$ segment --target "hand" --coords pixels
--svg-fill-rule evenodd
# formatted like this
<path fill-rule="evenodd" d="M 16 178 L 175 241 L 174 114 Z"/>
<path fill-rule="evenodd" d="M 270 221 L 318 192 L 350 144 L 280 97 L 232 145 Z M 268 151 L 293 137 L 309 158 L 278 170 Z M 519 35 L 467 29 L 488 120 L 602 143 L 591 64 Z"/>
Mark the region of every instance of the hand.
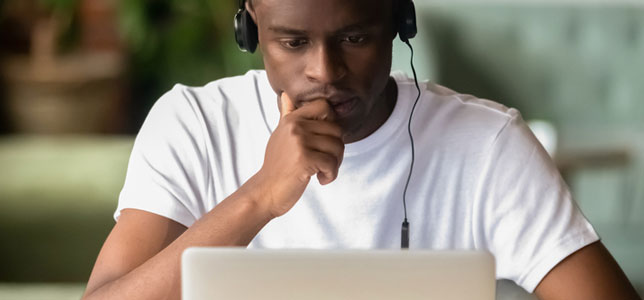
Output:
<path fill-rule="evenodd" d="M 333 122 L 335 117 L 334 112 L 326 100 L 322 99 L 307 102 L 301 107 L 297 109 L 287 94 L 283 92 L 280 96 L 280 120 L 278 126 L 269 139 L 265 154 L 263 166 L 257 174 L 255 179 L 260 183 L 262 191 L 262 204 L 266 204 L 273 218 L 282 215 L 292 208 L 302 195 L 312 176 L 316 174 L 320 184 L 325 185 L 336 179 L 338 175 L 338 170 L 343 159 L 344 149 L 341 127 Z"/>

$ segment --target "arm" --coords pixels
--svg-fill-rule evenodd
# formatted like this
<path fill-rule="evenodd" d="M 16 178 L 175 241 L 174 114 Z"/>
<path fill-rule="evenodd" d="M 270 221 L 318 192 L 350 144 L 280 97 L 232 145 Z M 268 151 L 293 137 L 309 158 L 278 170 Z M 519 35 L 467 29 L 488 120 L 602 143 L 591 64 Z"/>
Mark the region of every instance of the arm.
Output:
<path fill-rule="evenodd" d="M 99 255 L 89 280 L 83 299 L 163 299 L 168 298 L 177 300 L 180 296 L 180 260 L 182 251 L 191 246 L 247 246 L 258 231 L 271 219 L 264 208 L 258 207 L 254 193 L 246 193 L 242 188 L 217 206 L 188 229 L 182 225 L 164 217 L 140 210 L 130 209 L 123 210 L 122 214 L 106 241 Z"/>
<path fill-rule="evenodd" d="M 312 176 L 316 174 L 323 185 L 336 179 L 344 150 L 340 127 L 331 122 L 333 112 L 326 101 L 315 101 L 296 110 L 284 92 L 282 99 L 282 113 L 279 125 L 268 142 L 264 164 L 260 170 L 235 192 L 217 205 L 189 228 L 167 218 L 140 210 L 124 209 L 119 219 L 100 252 L 88 283 L 83 299 L 178 299 L 180 295 L 180 259 L 183 251 L 190 246 L 247 246 L 260 230 L 272 219 L 285 213 L 298 201 Z"/>
<path fill-rule="evenodd" d="M 565 299 L 569 300 L 580 299 L 641 299 L 615 260 L 601 242 L 595 242 L 577 251 L 562 261 L 551 270 L 538 285 L 535 290 L 536 295 L 541 299 Z"/>

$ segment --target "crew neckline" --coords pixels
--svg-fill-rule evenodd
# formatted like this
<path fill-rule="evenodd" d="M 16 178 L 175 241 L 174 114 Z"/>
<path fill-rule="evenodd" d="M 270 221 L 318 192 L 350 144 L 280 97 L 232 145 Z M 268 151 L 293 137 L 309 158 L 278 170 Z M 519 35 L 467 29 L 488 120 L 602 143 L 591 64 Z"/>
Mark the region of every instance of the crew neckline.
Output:
<path fill-rule="evenodd" d="M 390 137 L 398 131 L 404 124 L 410 108 L 409 104 L 410 82 L 406 80 L 407 78 L 405 74 L 399 71 L 391 72 L 391 77 L 395 80 L 397 87 L 397 97 L 395 105 L 390 115 L 382 125 L 372 133 L 366 137 L 353 143 L 345 144 L 345 150 L 344 157 L 355 156 L 373 149 L 386 141 L 390 140 Z"/>
<path fill-rule="evenodd" d="M 344 158 L 358 155 L 371 150 L 390 139 L 391 136 L 398 132 L 407 119 L 411 108 L 410 95 L 413 84 L 403 71 L 394 71 L 389 75 L 395 80 L 397 87 L 397 97 L 395 105 L 390 115 L 387 119 L 381 126 L 368 136 L 356 142 L 345 144 Z M 264 110 L 272 133 L 278 125 L 279 119 L 279 111 L 277 107 L 277 98 L 269 83 L 265 70 L 261 75 L 263 77 L 261 81 L 264 86 L 265 95 L 261 97 L 266 100 L 262 101 Z"/>

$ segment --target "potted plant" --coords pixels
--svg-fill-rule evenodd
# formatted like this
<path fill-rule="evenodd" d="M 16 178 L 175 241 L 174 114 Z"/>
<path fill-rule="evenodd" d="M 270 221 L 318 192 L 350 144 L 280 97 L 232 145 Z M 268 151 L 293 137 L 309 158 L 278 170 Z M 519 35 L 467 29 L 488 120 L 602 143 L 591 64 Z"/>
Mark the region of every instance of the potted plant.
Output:
<path fill-rule="evenodd" d="M 128 0 L 119 2 L 119 30 L 127 46 L 128 66 L 133 98 L 137 99 L 136 124 L 141 123 L 151 105 L 165 92 L 177 83 L 189 85 L 202 85 L 208 82 L 222 77 L 242 74 L 249 69 L 262 67 L 261 56 L 257 53 L 252 55 L 240 52 L 234 40 L 233 27 L 233 17 L 237 9 L 237 1 L 187 0 Z"/>
<path fill-rule="evenodd" d="M 88 41 L 87 23 L 92 21 L 91 14 L 96 11 L 97 3 L 108 4 L 112 1 L 102 0 L 9 0 L 4 3 L 9 13 L 16 12 L 29 35 L 29 49 L 27 53 L 13 53 L 7 56 L 3 62 L 2 75 L 6 85 L 5 106 L 13 131 L 23 133 L 84 133 L 107 132 L 117 130 L 117 117 L 123 108 L 121 82 L 123 67 L 122 53 L 117 47 L 99 47 L 96 42 Z"/>

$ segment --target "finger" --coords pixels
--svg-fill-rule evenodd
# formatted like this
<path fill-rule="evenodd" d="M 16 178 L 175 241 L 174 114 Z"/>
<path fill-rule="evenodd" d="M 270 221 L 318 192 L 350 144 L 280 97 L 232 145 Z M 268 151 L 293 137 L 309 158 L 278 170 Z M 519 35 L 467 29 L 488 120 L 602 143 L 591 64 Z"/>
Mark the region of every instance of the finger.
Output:
<path fill-rule="evenodd" d="M 323 135 L 340 138 L 341 139 L 343 135 L 342 127 L 335 123 L 323 120 L 305 120 L 307 119 L 299 121 L 302 127 L 306 132 L 312 133 L 316 135 Z"/>
<path fill-rule="evenodd" d="M 296 108 L 291 99 L 287 94 L 286 92 L 282 92 L 280 96 L 280 118 L 282 118 L 287 115 L 296 110 Z"/>
<path fill-rule="evenodd" d="M 320 172 L 321 173 L 317 173 L 318 182 L 322 185 L 325 185 L 330 183 L 335 179 L 333 179 L 329 177 L 324 173 Z"/>
<path fill-rule="evenodd" d="M 325 99 L 316 99 L 318 100 L 307 101 L 303 103 L 302 107 L 299 108 L 296 113 L 300 116 L 307 119 L 322 120 L 333 122 L 335 119 L 335 114 L 332 108 L 329 104 Z"/>
<path fill-rule="evenodd" d="M 320 135 L 318 135 L 305 141 L 305 146 L 309 149 L 315 151 L 320 152 L 331 155 L 334 157 L 337 163 L 337 168 L 339 168 L 342 162 L 345 148 L 342 139 L 335 137 Z"/>
<path fill-rule="evenodd" d="M 320 184 L 325 185 L 331 182 L 337 178 L 338 172 L 338 166 L 337 159 L 332 155 L 316 151 L 312 151 L 310 156 L 312 159 L 313 168 L 318 171 L 317 173 L 317 177 Z"/>

